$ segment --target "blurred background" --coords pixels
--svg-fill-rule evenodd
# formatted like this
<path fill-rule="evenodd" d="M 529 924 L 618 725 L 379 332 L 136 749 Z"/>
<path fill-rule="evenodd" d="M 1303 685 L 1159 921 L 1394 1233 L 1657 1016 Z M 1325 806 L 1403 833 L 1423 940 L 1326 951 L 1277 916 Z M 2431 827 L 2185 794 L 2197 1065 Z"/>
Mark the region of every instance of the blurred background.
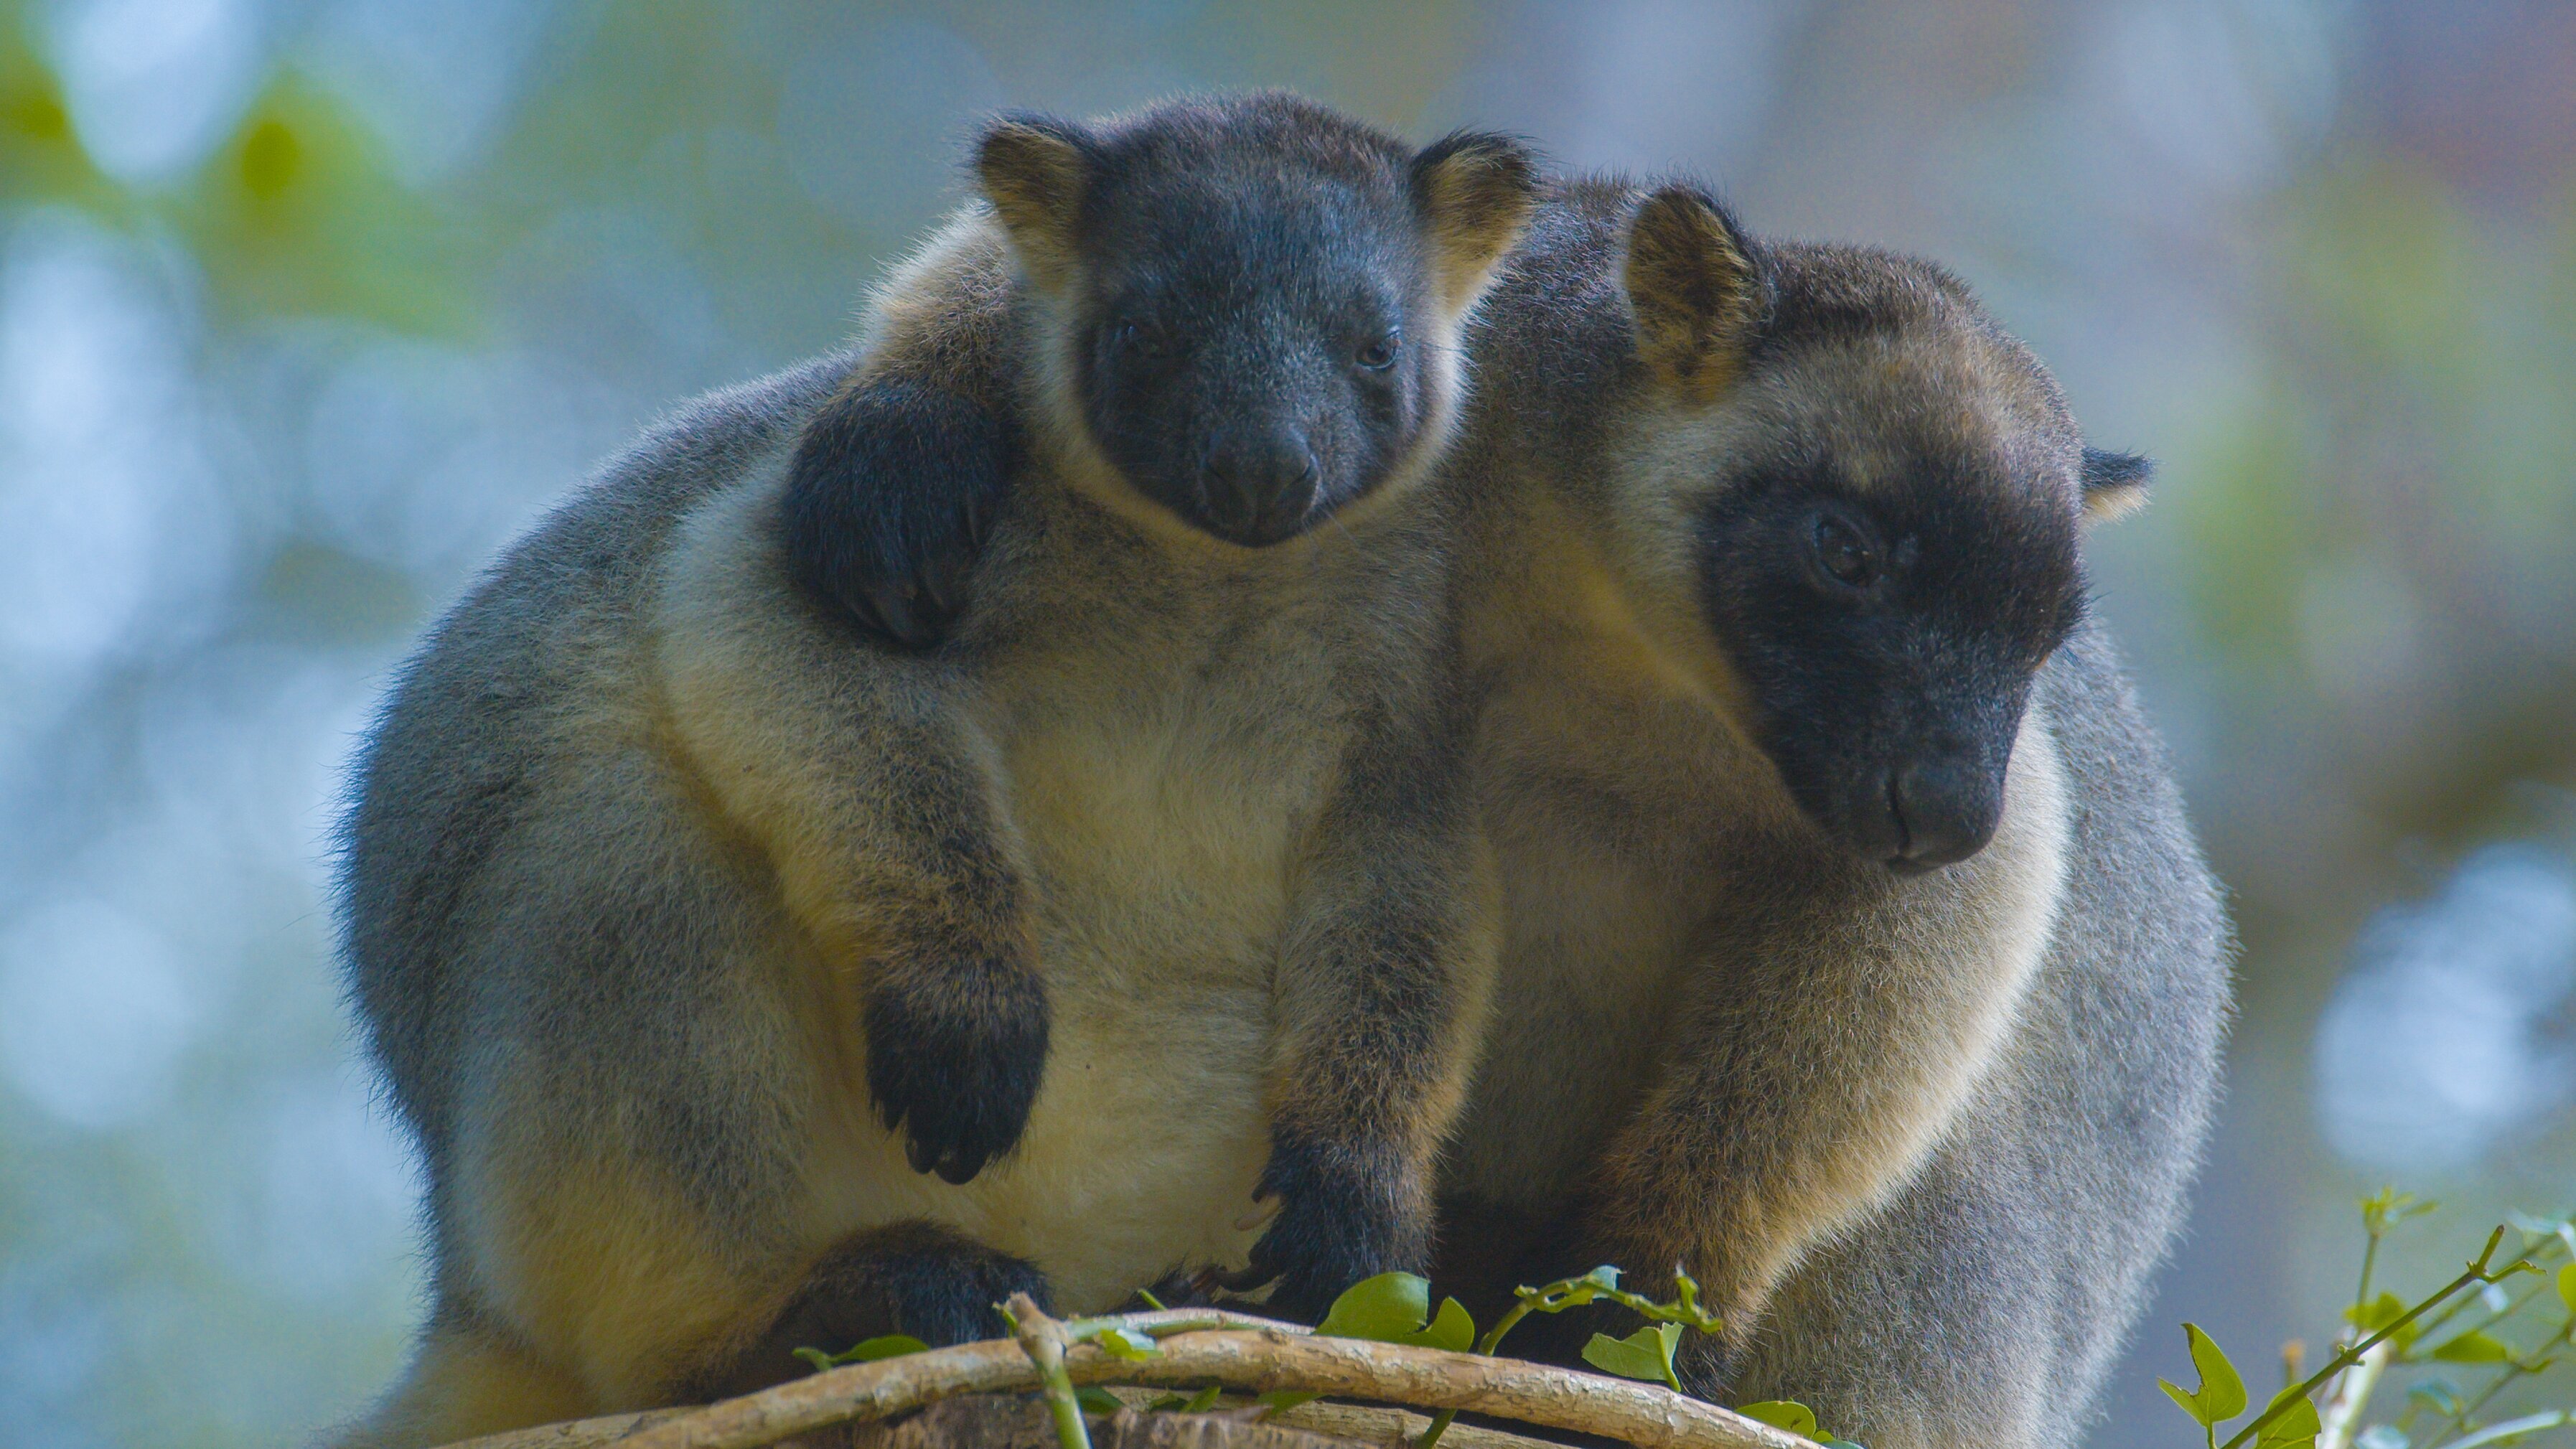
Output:
<path fill-rule="evenodd" d="M 2152 1386 L 2183 1371 L 2186 1316 L 2257 1364 L 2287 1335 L 2323 1342 L 2352 1279 L 2355 1194 L 2388 1180 L 2453 1204 L 2392 1252 L 2400 1287 L 2444 1277 L 2506 1207 L 2562 1212 L 2576 1196 L 2576 255 L 2576 5 L 2265 0 L 1863 0 L 1634 4 L 621 5 L 443 0 L 0 0 L 0 1437 L 34 1446 L 283 1444 L 355 1408 L 394 1371 L 418 1298 L 413 1172 L 353 1057 L 329 955 L 328 836 L 345 761 L 396 661 L 483 561 L 660 409 L 836 344 L 863 286 L 957 197 L 959 139 L 975 113 L 1004 103 L 1092 113 L 1199 86 L 1288 84 L 1423 138 L 1465 121 L 1524 130 L 1567 164 L 1700 173 L 1766 232 L 1891 243 L 1948 261 L 2058 370 L 2095 440 L 2162 459 L 2156 506 L 2091 540 L 2098 587 L 2180 763 L 2245 939 L 2230 1094 L 2196 1212 L 2091 1442 L 2178 1445 L 2193 1431 Z"/>

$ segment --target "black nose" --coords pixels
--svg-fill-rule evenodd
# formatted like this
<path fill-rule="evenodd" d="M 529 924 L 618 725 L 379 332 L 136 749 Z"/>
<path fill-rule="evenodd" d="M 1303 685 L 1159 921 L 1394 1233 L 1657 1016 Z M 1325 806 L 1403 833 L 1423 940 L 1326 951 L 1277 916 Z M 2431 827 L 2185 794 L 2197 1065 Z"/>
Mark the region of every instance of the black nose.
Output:
<path fill-rule="evenodd" d="M 1902 764 L 1888 778 L 1888 810 L 1895 828 L 1896 847 L 1887 864 L 1904 873 L 1929 870 L 1970 858 L 1990 842 L 1999 822 L 2002 802 L 2002 773 L 1964 752 L 1945 752 Z"/>
<path fill-rule="evenodd" d="M 1277 542 L 1301 530 L 1312 508 L 1319 471 L 1314 454 L 1301 434 L 1283 429 L 1272 431 L 1235 431 L 1219 436 L 1209 445 L 1202 462 L 1199 481 L 1205 509 L 1204 525 L 1219 536 L 1240 543 L 1257 545 Z"/>

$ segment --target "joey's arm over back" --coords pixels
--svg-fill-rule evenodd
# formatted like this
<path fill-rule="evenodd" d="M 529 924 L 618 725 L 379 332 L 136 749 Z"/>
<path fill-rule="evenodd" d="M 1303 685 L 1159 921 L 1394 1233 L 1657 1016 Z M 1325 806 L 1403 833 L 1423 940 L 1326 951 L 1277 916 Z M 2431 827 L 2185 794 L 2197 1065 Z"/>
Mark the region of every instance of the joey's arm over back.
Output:
<path fill-rule="evenodd" d="M 929 650 L 945 640 L 967 605 L 973 569 L 1024 449 L 1017 409 L 1019 293 L 997 226 L 978 207 L 962 214 L 881 289 L 863 360 L 813 419 L 795 453 L 782 509 L 789 569 L 796 579 L 868 637 L 910 651 Z"/>

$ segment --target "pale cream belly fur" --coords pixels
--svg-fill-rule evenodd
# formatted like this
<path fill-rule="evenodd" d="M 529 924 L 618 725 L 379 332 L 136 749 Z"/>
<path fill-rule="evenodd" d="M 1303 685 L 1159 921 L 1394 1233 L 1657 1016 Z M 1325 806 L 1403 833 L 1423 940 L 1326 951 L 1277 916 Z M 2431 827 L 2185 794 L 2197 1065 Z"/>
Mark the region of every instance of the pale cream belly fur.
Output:
<path fill-rule="evenodd" d="M 1265 1080 L 1272 1033 L 1273 981 L 1296 851 L 1344 745 L 1327 668 L 1309 640 L 1271 649 L 1214 612 L 1117 624 L 940 689 L 1000 787 L 996 802 L 1023 844 L 1039 971 L 1050 993 L 1050 1047 L 1038 1094 L 1017 1150 L 960 1186 L 914 1171 L 868 1101 L 853 998 L 834 998 L 829 982 L 852 980 L 815 938 L 785 946 L 780 979 L 844 1070 L 814 1074 L 797 1235 L 814 1254 L 861 1228 L 925 1218 L 1032 1261 L 1049 1274 L 1064 1311 L 1105 1309 L 1176 1267 L 1243 1263 L 1260 1227 L 1242 1228 L 1268 1148 Z M 846 729 L 813 682 L 858 665 L 838 639 L 802 625 L 760 520 L 781 479 L 772 459 L 691 516 L 674 551 L 659 653 L 676 734 L 715 794 L 828 913 L 835 866 L 811 852 L 833 837 L 804 795 L 832 777 L 813 762 L 869 743 Z M 809 858 L 780 857 L 780 840 Z"/>
<path fill-rule="evenodd" d="M 1061 727 L 1020 737 L 1005 748 L 1017 787 L 1010 802 L 1028 842 L 1040 912 L 1040 969 L 1049 989 L 1052 1041 L 1039 1092 L 1018 1150 L 961 1186 L 910 1169 L 899 1140 L 863 1114 L 846 1113 L 817 1204 L 840 1231 L 903 1218 L 929 1218 L 1035 1263 L 1050 1276 L 1060 1311 L 1105 1311 L 1175 1267 L 1242 1264 L 1261 1228 L 1237 1226 L 1256 1213 L 1252 1192 L 1269 1150 L 1264 1086 L 1272 1019 L 1272 983 L 1296 816 L 1275 780 L 1256 784 L 1192 748 L 1188 735 Z"/>

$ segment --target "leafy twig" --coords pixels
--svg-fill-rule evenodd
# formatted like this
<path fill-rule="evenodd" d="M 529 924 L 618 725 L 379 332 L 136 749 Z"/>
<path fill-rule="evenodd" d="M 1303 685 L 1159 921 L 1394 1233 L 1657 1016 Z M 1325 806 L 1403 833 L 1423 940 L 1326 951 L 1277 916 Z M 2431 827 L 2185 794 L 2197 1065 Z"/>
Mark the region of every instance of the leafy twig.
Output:
<path fill-rule="evenodd" d="M 1602 1300 L 1616 1302 L 1657 1323 L 1678 1324 L 1713 1333 L 1720 1330 L 1723 1322 L 1698 1304 L 1698 1283 L 1686 1273 L 1676 1268 L 1676 1300 L 1666 1305 L 1618 1287 L 1619 1269 L 1604 1264 L 1579 1278 L 1563 1280 L 1536 1288 L 1524 1286 L 1515 1289 L 1516 1302 L 1475 1345 L 1475 1353 L 1493 1357 L 1505 1335 L 1533 1312 L 1554 1314 Z M 1414 1449 L 1434 1449 L 1458 1412 L 1449 1408 L 1435 1415 Z M 1668 1381 L 1671 1342 L 1668 1337 L 1663 1346 Z"/>
<path fill-rule="evenodd" d="M 2501 1223 L 2492 1232 L 2483 1250 L 2461 1275 L 2370 1334 L 2340 1349 L 2320 1371 L 2277 1398 L 2267 1409 L 2232 1435 L 2219 1449 L 2238 1449 L 2254 1440 L 2259 1433 L 2336 1375 L 2359 1362 L 2365 1354 L 2412 1325 L 2430 1310 L 2471 1285 L 2496 1282 L 2533 1266 L 2521 1256 L 2503 1268 L 2490 1272 L 2488 1267 L 2506 1229 Z"/>

